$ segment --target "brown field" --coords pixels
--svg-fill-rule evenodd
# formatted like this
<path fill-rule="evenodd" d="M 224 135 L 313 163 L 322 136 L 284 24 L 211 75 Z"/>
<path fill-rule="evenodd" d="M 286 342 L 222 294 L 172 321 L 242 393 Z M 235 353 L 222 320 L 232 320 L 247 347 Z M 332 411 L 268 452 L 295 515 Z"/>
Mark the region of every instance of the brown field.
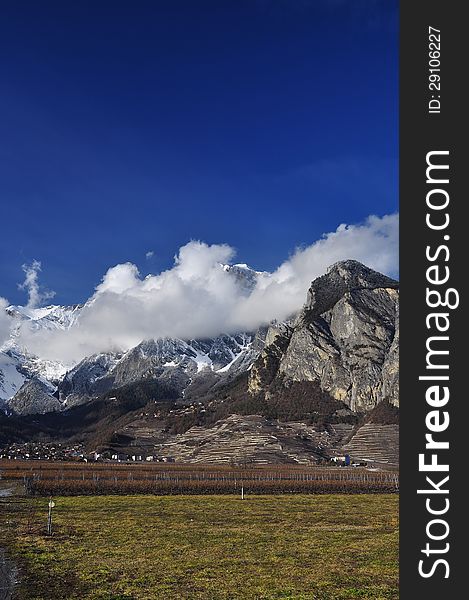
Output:
<path fill-rule="evenodd" d="M 172 494 L 240 494 L 242 487 L 246 493 L 261 494 L 300 493 L 390 493 L 399 491 L 399 478 L 397 472 L 371 470 L 366 468 L 282 465 L 233 467 L 229 466 L 193 465 L 159 463 L 147 464 L 67 462 L 4 460 L 0 462 L 0 475 L 3 480 L 22 482 L 28 495 L 45 496 L 62 495 L 145 494 L 165 495 Z"/>

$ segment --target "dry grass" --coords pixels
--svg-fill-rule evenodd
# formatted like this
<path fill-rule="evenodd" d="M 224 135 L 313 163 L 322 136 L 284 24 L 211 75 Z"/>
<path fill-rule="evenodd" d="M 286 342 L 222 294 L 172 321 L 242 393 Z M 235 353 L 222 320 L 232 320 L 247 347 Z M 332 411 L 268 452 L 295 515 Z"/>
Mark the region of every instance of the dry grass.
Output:
<path fill-rule="evenodd" d="M 307 600 L 398 599 L 398 499 L 396 495 L 336 495 L 308 495 L 250 496 L 245 500 L 232 496 L 142 496 L 59 497 L 54 512 L 54 536 L 43 535 L 48 505 L 45 499 L 14 500 L 3 507 L 0 525 L 0 535 L 8 541 L 10 552 L 21 568 L 22 576 L 18 596 L 20 600 L 186 600 L 273 599 Z"/>

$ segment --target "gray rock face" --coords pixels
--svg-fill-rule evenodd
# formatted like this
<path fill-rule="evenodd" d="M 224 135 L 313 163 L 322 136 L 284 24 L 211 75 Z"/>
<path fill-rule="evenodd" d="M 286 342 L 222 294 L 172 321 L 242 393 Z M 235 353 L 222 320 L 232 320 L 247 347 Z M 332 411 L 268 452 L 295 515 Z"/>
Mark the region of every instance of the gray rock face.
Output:
<path fill-rule="evenodd" d="M 354 290 L 387 288 L 394 289 L 398 289 L 398 282 L 367 267 L 357 261 L 351 260 L 347 260 L 336 263 L 329 268 L 326 274 L 314 280 L 308 292 L 307 300 L 304 310 L 308 312 L 310 317 L 318 316 L 331 309 L 346 293 Z"/>
<path fill-rule="evenodd" d="M 387 398 L 392 405 L 399 407 L 399 307 L 397 304 L 397 311 L 395 325 L 395 333 L 394 338 L 388 353 L 384 361 L 382 371 L 382 397 Z"/>
<path fill-rule="evenodd" d="M 8 409 L 19 415 L 44 414 L 50 412 L 58 411 L 62 409 L 62 404 L 58 399 L 50 394 L 50 389 L 43 383 L 35 378 L 25 382 L 15 395 L 8 401 Z"/>
<path fill-rule="evenodd" d="M 266 348 L 251 370 L 249 386 L 251 391 L 259 391 L 267 381 L 277 377 L 295 381 L 318 381 L 322 389 L 328 392 L 335 398 L 344 402 L 355 412 L 363 412 L 373 409 L 382 399 L 388 399 L 393 405 L 399 405 L 398 374 L 398 283 L 354 261 L 346 261 L 332 265 L 327 274 L 313 281 L 308 294 L 307 302 L 290 329 L 285 325 L 283 331 L 268 332 Z"/>

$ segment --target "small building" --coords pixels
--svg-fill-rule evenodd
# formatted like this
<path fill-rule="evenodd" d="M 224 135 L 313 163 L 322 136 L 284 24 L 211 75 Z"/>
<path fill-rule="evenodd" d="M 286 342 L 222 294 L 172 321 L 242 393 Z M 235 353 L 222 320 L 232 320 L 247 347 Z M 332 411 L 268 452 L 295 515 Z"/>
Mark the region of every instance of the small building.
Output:
<path fill-rule="evenodd" d="M 342 466 L 350 466 L 351 464 L 351 459 L 349 454 L 345 454 L 345 455 L 334 456 L 330 458 L 331 462 L 333 462 Z"/>

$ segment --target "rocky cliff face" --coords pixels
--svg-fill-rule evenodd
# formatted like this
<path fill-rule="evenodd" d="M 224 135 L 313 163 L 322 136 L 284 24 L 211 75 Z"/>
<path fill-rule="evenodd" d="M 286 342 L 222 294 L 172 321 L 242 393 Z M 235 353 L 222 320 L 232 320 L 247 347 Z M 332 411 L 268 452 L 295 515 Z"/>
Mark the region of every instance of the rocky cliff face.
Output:
<path fill-rule="evenodd" d="M 268 333 L 266 347 L 251 369 L 248 386 L 251 393 L 258 393 L 264 389 L 268 394 L 268 386 L 276 379 L 287 381 L 315 381 L 335 399 L 343 401 L 353 412 L 366 412 L 385 399 L 395 406 L 399 406 L 398 371 L 398 307 L 399 295 L 397 282 L 366 267 L 355 261 L 345 261 L 333 265 L 325 275 L 315 280 L 310 288 L 305 306 L 293 322 L 280 325 L 274 325 Z"/>

